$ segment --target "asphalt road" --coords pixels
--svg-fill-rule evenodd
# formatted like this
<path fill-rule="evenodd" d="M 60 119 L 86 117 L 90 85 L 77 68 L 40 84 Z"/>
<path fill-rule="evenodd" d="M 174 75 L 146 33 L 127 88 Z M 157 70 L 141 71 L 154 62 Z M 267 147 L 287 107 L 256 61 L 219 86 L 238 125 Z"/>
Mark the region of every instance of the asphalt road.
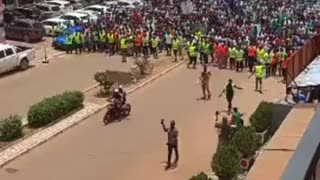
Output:
<path fill-rule="evenodd" d="M 211 88 L 213 93 L 212 100 L 208 101 L 197 100 L 201 95 L 200 87 L 196 83 L 200 70 L 191 70 L 181 66 L 176 70 L 129 96 L 128 100 L 132 106 L 132 113 L 129 118 L 120 122 L 104 126 L 101 121 L 104 111 L 91 117 L 79 125 L 69 130 L 0 169 L 0 179 L 11 180 L 87 180 L 91 179 L 98 180 L 139 180 L 143 179 L 162 180 L 185 180 L 195 173 L 209 169 L 212 156 L 216 148 L 217 138 L 213 115 L 216 110 L 222 110 L 226 108 L 225 99 L 217 97 L 226 81 L 231 77 L 240 86 L 245 87 L 245 90 L 236 92 L 235 105 L 240 107 L 240 112 L 251 113 L 261 99 L 271 99 L 280 96 L 280 90 L 272 90 L 277 87 L 271 79 L 266 81 L 266 86 L 273 89 L 268 89 L 261 95 L 253 91 L 253 79 L 248 80 L 246 73 L 237 73 L 226 70 L 219 70 L 210 68 L 213 72 Z M 180 160 L 178 167 L 174 170 L 164 171 L 166 156 L 166 135 L 162 130 L 160 123 L 160 118 L 165 118 L 167 122 L 174 119 L 179 130 Z"/>
<path fill-rule="evenodd" d="M 14 72 L 0 76 L 0 118 L 8 116 L 10 114 L 14 114 L 25 115 L 29 107 L 36 102 L 40 101 L 45 97 L 52 96 L 67 90 L 83 90 L 95 84 L 93 77 L 96 71 L 108 69 L 128 71 L 132 64 L 132 60 L 125 64 L 121 63 L 120 56 L 114 56 L 110 57 L 103 54 L 83 54 L 81 55 L 70 55 L 57 58 L 53 60 L 48 64 L 37 64 L 36 67 L 28 69 L 27 71 L 21 72 Z"/>

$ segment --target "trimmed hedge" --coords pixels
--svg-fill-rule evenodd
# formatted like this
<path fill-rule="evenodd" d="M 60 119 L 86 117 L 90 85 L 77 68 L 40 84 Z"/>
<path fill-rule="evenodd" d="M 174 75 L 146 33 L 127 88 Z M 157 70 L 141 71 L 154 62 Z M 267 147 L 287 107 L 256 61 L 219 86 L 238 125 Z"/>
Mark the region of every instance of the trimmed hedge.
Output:
<path fill-rule="evenodd" d="M 77 91 L 73 91 L 69 92 L 65 92 L 62 94 L 57 95 L 52 97 L 46 98 L 30 107 L 30 108 L 28 112 L 27 117 L 29 124 L 30 127 L 35 127 L 33 128 L 41 127 L 53 122 L 58 119 L 79 108 L 83 106 L 84 96 L 83 92 Z"/>
<path fill-rule="evenodd" d="M 240 163 L 241 155 L 237 148 L 233 145 L 229 145 L 221 146 L 217 151 L 213 157 L 211 164 L 212 169 L 219 178 L 219 180 L 230 180 L 235 177 L 237 176 L 237 175 L 240 171 Z"/>
<path fill-rule="evenodd" d="M 189 180 L 213 180 L 207 176 L 208 175 L 203 172 L 202 172 L 196 175 L 191 177 Z"/>
<path fill-rule="evenodd" d="M 258 148 L 258 137 L 255 132 L 255 129 L 249 126 L 245 127 L 241 127 L 234 135 L 232 139 L 232 143 L 236 146 L 239 151 L 240 151 L 244 158 L 247 158 L 253 156 L 255 152 Z"/>
<path fill-rule="evenodd" d="M 249 120 L 252 127 L 256 129 L 254 130 L 257 132 L 263 132 L 269 128 L 272 122 L 272 103 L 262 101 L 259 105 L 255 111 L 251 116 Z"/>
<path fill-rule="evenodd" d="M 22 137 L 23 134 L 22 129 L 22 119 L 20 116 L 14 115 L 10 115 L 10 116 L 0 121 L 0 141 L 11 141 L 16 139 Z"/>

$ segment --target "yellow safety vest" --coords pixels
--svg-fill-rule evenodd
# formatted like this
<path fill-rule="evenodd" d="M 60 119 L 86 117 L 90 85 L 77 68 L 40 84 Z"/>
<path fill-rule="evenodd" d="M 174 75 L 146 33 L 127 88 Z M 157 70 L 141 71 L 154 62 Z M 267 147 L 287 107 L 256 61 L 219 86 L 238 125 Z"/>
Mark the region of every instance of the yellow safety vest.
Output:
<path fill-rule="evenodd" d="M 142 39 L 142 43 L 144 47 L 150 46 L 149 45 L 149 43 L 148 38 L 144 37 Z"/>
<path fill-rule="evenodd" d="M 174 50 L 178 50 L 179 48 L 179 44 L 180 44 L 179 40 L 173 40 L 172 45 L 172 49 Z"/>
<path fill-rule="evenodd" d="M 108 39 L 109 43 L 114 43 L 115 39 L 114 41 L 114 35 L 112 34 L 108 34 Z"/>
<path fill-rule="evenodd" d="M 261 65 L 256 65 L 255 68 L 255 74 L 256 78 L 263 78 L 263 66 Z"/>
<path fill-rule="evenodd" d="M 158 46 L 158 40 L 156 39 L 152 39 L 152 47 L 155 48 Z"/>
<path fill-rule="evenodd" d="M 78 44 L 82 43 L 81 42 L 81 36 L 80 32 L 76 32 L 74 38 L 75 38 L 74 41 Z"/>
<path fill-rule="evenodd" d="M 196 57 L 197 55 L 196 50 L 195 52 L 196 46 L 191 46 L 193 45 L 189 46 L 189 51 L 190 57 Z"/>
<path fill-rule="evenodd" d="M 120 48 L 123 49 L 127 49 L 126 39 L 124 38 L 122 38 L 120 42 Z"/>
<path fill-rule="evenodd" d="M 106 41 L 105 32 L 103 31 L 99 33 L 99 37 L 101 42 L 105 42 Z"/>

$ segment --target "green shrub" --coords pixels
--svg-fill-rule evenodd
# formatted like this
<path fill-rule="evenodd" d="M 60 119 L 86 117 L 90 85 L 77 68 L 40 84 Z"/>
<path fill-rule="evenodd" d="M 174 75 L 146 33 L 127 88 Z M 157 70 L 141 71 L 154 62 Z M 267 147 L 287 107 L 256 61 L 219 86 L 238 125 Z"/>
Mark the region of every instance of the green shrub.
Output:
<path fill-rule="evenodd" d="M 258 143 L 258 138 L 255 132 L 254 128 L 247 126 L 249 127 L 243 127 L 238 130 L 234 135 L 232 139 L 232 142 L 237 148 L 241 153 L 245 159 L 246 158 L 251 157 L 255 152 L 257 150 L 258 146 L 257 141 Z"/>
<path fill-rule="evenodd" d="M 23 133 L 22 132 L 22 119 L 20 116 L 14 115 L 10 115 L 10 116 L 0 121 L 0 140 L 3 141 L 11 141 L 16 139 L 22 137 Z"/>
<path fill-rule="evenodd" d="M 250 122 L 251 126 L 255 128 L 256 132 L 263 132 L 269 128 L 272 122 L 272 103 L 265 102 L 261 102 L 255 111 L 251 116 L 249 120 L 250 120 Z"/>
<path fill-rule="evenodd" d="M 206 174 L 203 172 L 200 173 L 196 175 L 191 177 L 190 180 L 210 180 L 212 179 L 208 177 L 207 174 Z"/>
<path fill-rule="evenodd" d="M 82 92 L 78 91 L 74 91 L 70 92 L 66 92 L 62 94 L 47 98 L 37 103 L 30 107 L 27 117 L 29 124 L 30 127 L 40 127 L 48 124 L 66 115 L 76 109 L 82 107 L 84 99 L 84 95 Z"/>
<path fill-rule="evenodd" d="M 230 144 L 230 145 L 221 146 L 213 157 L 211 164 L 212 169 L 219 178 L 219 180 L 229 180 L 237 176 L 237 175 L 240 171 L 240 160 L 241 156 L 240 153 L 235 146 Z"/>
<path fill-rule="evenodd" d="M 108 70 L 104 71 L 95 73 L 94 78 L 99 84 L 100 88 L 100 93 L 103 95 L 109 95 L 111 92 L 113 85 L 117 83 L 118 84 L 128 84 L 132 82 L 132 77 L 131 73 L 118 71 L 113 71 Z"/>

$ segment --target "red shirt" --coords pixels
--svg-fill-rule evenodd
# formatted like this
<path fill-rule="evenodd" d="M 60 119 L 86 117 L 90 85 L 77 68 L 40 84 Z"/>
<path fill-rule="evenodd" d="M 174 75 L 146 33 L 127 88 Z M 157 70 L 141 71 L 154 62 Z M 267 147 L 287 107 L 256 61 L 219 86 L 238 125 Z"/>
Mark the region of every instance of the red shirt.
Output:
<path fill-rule="evenodd" d="M 142 34 L 141 33 L 137 34 L 137 35 L 135 39 L 135 45 L 139 47 L 141 46 L 142 40 Z"/>

